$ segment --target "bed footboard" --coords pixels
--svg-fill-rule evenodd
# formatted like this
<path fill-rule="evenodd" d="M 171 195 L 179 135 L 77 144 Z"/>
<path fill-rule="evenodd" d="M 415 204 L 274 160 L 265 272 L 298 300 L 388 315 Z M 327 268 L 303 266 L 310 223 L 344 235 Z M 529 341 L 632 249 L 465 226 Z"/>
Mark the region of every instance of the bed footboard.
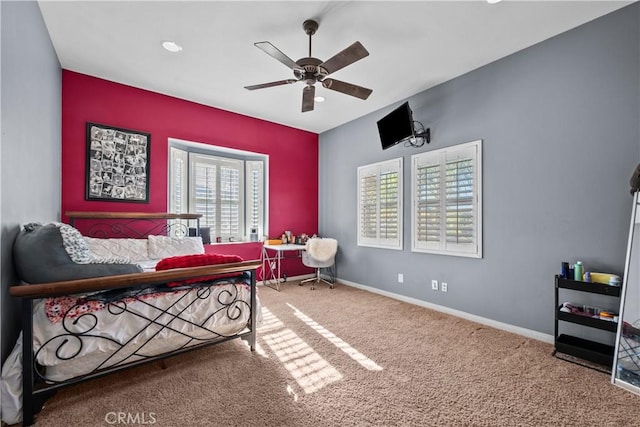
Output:
<path fill-rule="evenodd" d="M 258 260 L 237 263 L 198 267 L 33 285 L 19 285 L 10 287 L 10 294 L 22 298 L 23 348 L 23 426 L 32 425 L 45 400 L 59 388 L 106 375 L 124 369 L 214 344 L 240 338 L 247 341 L 252 351 L 255 350 L 257 321 L 256 269 L 261 265 Z M 112 320 L 128 315 L 141 324 L 131 338 L 124 342 L 112 340 L 108 344 L 115 349 L 108 353 L 86 372 L 69 378 L 51 379 L 37 361 L 40 352 L 46 351 L 61 361 L 72 361 L 81 354 L 82 348 L 92 345 L 93 340 L 110 340 L 96 333 L 98 318 L 94 312 L 78 313 L 77 306 L 66 308 L 60 321 L 63 331 L 34 348 L 34 318 L 35 300 L 51 297 L 117 289 L 122 288 L 132 289 L 133 293 L 122 299 L 117 299 L 104 303 L 105 316 Z M 225 283 L 208 286 L 196 286 L 177 291 L 177 299 L 168 306 L 157 306 L 144 291 L 152 285 L 183 279 L 234 272 L 243 274 L 244 279 L 223 279 Z M 211 322 L 213 316 L 223 316 L 231 321 L 239 319 L 241 326 L 230 332 L 213 328 Z M 158 337 L 170 331 L 178 337 L 169 349 L 156 347 Z M 214 306 L 211 311 L 196 320 L 189 315 L 203 306 Z M 131 307 L 136 304 L 148 308 L 148 314 L 142 314 Z M 245 299 L 249 292 L 249 304 Z"/>

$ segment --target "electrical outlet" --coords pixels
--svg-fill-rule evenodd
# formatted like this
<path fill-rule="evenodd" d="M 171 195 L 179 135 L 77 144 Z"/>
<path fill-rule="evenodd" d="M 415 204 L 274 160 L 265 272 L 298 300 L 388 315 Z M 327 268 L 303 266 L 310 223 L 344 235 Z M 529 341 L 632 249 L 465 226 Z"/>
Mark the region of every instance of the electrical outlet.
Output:
<path fill-rule="evenodd" d="M 442 282 L 441 285 L 441 291 L 443 292 L 447 292 L 448 288 L 448 286 L 447 282 Z"/>
<path fill-rule="evenodd" d="M 402 273 L 398 273 L 398 283 L 403 283 L 404 281 L 404 277 Z"/>
<path fill-rule="evenodd" d="M 436 290 L 437 292 L 438 288 L 438 281 L 436 280 L 432 280 L 431 282 L 432 290 Z"/>

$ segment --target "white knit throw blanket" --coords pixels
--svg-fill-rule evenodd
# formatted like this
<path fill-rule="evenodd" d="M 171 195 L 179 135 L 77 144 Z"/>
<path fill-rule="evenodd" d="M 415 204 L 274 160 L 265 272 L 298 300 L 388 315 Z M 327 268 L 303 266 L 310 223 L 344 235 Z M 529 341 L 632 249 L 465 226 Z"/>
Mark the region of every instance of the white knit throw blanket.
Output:
<path fill-rule="evenodd" d="M 336 239 L 330 238 L 312 238 L 307 241 L 306 245 L 306 249 L 313 258 L 320 262 L 324 262 L 330 260 L 336 253 L 338 244 Z"/>

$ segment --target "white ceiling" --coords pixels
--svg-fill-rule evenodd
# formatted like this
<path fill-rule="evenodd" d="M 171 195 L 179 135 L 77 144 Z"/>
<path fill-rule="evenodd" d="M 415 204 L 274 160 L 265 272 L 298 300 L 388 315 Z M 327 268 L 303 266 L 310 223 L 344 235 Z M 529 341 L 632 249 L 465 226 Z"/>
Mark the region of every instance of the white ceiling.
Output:
<path fill-rule="evenodd" d="M 530 1 L 508 0 L 492 5 L 483 0 L 467 1 L 256 1 L 57 1 L 39 0 L 40 8 L 62 67 L 82 73 L 313 132 L 320 133 L 389 105 L 624 6 L 633 1 Z M 368 100 L 362 100 L 317 86 L 316 94 L 327 98 L 311 112 L 301 113 L 303 82 L 253 91 L 245 90 L 244 86 L 292 78 L 292 71 L 254 46 L 254 42 L 269 41 L 295 61 L 308 55 L 308 37 L 302 29 L 303 21 L 311 18 L 320 22 L 319 30 L 313 38 L 312 56 L 325 60 L 358 40 L 369 50 L 369 56 L 331 75 L 337 79 L 374 89 Z M 183 47 L 182 52 L 172 54 L 160 47 L 163 40 L 173 40 Z"/>

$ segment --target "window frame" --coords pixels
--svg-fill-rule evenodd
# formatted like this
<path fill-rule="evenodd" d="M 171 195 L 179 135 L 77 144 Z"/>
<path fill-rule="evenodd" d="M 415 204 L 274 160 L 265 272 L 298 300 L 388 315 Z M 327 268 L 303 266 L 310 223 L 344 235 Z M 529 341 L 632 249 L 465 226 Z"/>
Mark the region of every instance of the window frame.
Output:
<path fill-rule="evenodd" d="M 181 159 L 184 168 L 181 175 L 188 178 L 182 180 L 181 192 L 185 195 L 183 203 L 186 207 L 186 212 L 195 213 L 195 190 L 192 186 L 193 174 L 195 169 L 192 164 L 195 160 L 206 163 L 211 162 L 218 164 L 229 162 L 242 165 L 239 176 L 241 191 L 239 217 L 240 215 L 238 235 L 222 235 L 219 229 L 221 225 L 219 219 L 220 213 L 216 211 L 216 228 L 211 229 L 212 243 L 220 236 L 222 242 L 237 241 L 250 242 L 251 228 L 258 228 L 259 235 L 268 235 L 268 171 L 268 155 L 206 144 L 169 138 L 168 175 L 167 179 L 168 195 L 167 199 L 169 212 L 173 212 L 176 201 L 174 190 L 177 186 L 176 175 L 173 171 L 175 159 Z M 262 177 L 258 180 L 259 188 L 255 191 L 249 187 L 254 180 L 250 181 L 250 173 L 257 170 Z M 256 196 L 258 209 L 257 227 L 251 220 L 255 213 L 252 208 L 253 196 Z M 200 227 L 208 227 L 207 223 L 200 220 Z"/>
<path fill-rule="evenodd" d="M 482 258 L 482 233 L 482 140 L 477 140 L 417 154 L 411 156 L 411 212 L 412 236 L 411 251 L 415 252 L 455 256 L 475 258 Z M 474 222 L 473 243 L 457 243 L 447 242 L 447 215 L 446 182 L 447 164 L 456 163 L 456 159 L 472 161 L 473 173 L 473 191 L 471 203 L 473 210 L 472 217 Z M 439 221 L 441 225 L 438 230 L 439 241 L 430 243 L 419 239 L 418 209 L 420 201 L 418 197 L 418 168 L 427 165 L 439 166 L 439 170 L 438 187 L 439 185 L 438 200 Z"/>
<path fill-rule="evenodd" d="M 361 166 L 357 170 L 357 245 L 359 246 L 398 250 L 403 250 L 403 157 L 383 161 Z M 386 172 L 397 173 L 396 209 L 397 213 L 396 238 L 384 238 L 380 236 L 381 225 L 380 176 Z M 376 224 L 375 229 L 376 237 L 374 238 L 364 236 L 362 232 L 363 222 L 363 194 L 362 179 L 366 176 L 375 176 L 376 178 L 375 188 L 376 192 L 375 213 L 375 220 Z"/>

